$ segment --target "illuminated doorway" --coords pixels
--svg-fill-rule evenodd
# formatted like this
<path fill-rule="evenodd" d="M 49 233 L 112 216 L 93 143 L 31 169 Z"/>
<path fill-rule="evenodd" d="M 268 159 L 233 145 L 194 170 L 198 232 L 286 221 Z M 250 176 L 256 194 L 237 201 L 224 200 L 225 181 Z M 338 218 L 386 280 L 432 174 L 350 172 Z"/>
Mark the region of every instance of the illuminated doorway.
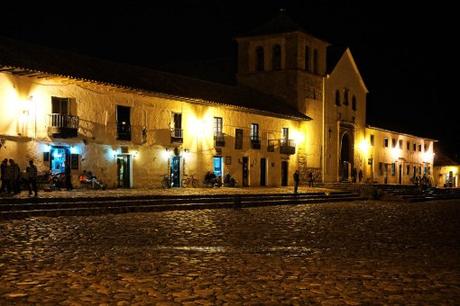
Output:
<path fill-rule="evenodd" d="M 52 146 L 50 150 L 50 168 L 52 173 L 55 174 L 60 173 L 64 173 L 65 171 L 66 162 L 70 163 L 70 151 L 68 148 L 64 147 L 56 146 Z"/>
<path fill-rule="evenodd" d="M 130 164 L 131 160 L 131 156 L 128 154 L 117 155 L 117 177 L 118 187 L 121 188 L 130 188 L 131 186 L 131 166 Z"/>
<path fill-rule="evenodd" d="M 180 165 L 181 157 L 179 156 L 173 156 L 171 159 L 170 173 L 171 183 L 171 187 L 180 187 L 180 181 L 181 183 L 180 174 Z"/>
<path fill-rule="evenodd" d="M 215 156 L 213 159 L 213 171 L 217 178 L 218 177 L 223 177 L 223 164 L 222 157 L 218 156 Z"/>

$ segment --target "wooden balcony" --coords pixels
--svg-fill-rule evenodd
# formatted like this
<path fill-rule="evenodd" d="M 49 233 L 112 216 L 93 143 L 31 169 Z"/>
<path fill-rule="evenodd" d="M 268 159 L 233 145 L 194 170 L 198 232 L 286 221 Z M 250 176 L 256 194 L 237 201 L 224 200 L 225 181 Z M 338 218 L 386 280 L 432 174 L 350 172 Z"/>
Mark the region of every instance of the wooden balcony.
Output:
<path fill-rule="evenodd" d="M 295 154 L 295 141 L 291 139 L 280 139 L 280 153 L 283 154 L 288 154 L 290 155 Z"/>
<path fill-rule="evenodd" d="M 171 143 L 183 143 L 183 129 L 175 128 L 171 128 Z"/>
<path fill-rule="evenodd" d="M 49 120 L 48 133 L 51 137 L 58 138 L 68 138 L 77 137 L 78 135 L 79 121 L 79 116 L 75 116 L 67 115 L 63 114 L 54 113 L 49 115 Z"/>
<path fill-rule="evenodd" d="M 225 138 L 223 133 L 218 133 L 214 135 L 214 141 L 215 147 L 224 147 L 225 145 Z"/>

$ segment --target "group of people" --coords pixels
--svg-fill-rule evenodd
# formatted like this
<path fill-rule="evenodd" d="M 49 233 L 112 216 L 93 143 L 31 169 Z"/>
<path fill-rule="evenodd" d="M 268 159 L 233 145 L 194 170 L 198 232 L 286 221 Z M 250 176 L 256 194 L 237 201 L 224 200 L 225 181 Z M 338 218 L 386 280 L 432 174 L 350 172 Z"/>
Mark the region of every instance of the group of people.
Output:
<path fill-rule="evenodd" d="M 431 187 L 431 181 L 429 177 L 425 174 L 422 176 L 416 176 L 412 178 L 412 180 L 415 186 L 419 187 L 422 191 L 429 187 Z"/>
<path fill-rule="evenodd" d="M 222 185 L 222 179 L 220 176 L 216 176 L 213 171 L 209 171 L 205 174 L 204 181 L 204 185 L 210 187 L 221 187 Z"/>
<path fill-rule="evenodd" d="M 13 159 L 9 159 L 9 160 L 5 158 L 1 164 L 1 188 L 0 192 L 2 193 L 15 195 L 20 193 L 21 189 L 21 185 L 23 182 L 27 184 L 29 193 L 29 197 L 33 195 L 36 197 L 38 196 L 37 187 L 37 178 L 38 174 L 37 167 L 34 165 L 33 160 L 30 160 L 26 168 L 25 177 L 21 177 L 21 171 L 19 166 Z"/>
<path fill-rule="evenodd" d="M 224 177 L 222 182 L 222 176 L 216 176 L 215 172 L 209 171 L 205 174 L 204 181 L 204 186 L 211 187 L 221 187 L 222 185 L 226 187 L 236 187 L 237 183 L 236 179 L 229 173 L 227 173 Z"/>
<path fill-rule="evenodd" d="M 89 186 L 94 189 L 98 188 L 103 189 L 107 188 L 106 187 L 105 184 L 104 184 L 97 179 L 95 175 L 90 171 L 83 170 L 83 173 L 80 175 L 79 180 L 81 185 L 85 186 Z"/>
<path fill-rule="evenodd" d="M 300 177 L 299 170 L 296 170 L 293 175 L 294 183 L 294 193 L 297 193 L 300 181 Z M 308 175 L 308 185 L 309 187 L 313 187 L 314 181 L 314 176 L 313 172 L 309 172 Z"/>

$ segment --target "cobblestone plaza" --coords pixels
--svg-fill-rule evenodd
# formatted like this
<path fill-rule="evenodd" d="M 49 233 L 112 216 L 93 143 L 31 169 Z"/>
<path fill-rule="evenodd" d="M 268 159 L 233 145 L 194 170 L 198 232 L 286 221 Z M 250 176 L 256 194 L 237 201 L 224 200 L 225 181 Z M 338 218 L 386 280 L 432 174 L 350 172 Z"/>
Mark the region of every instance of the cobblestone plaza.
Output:
<path fill-rule="evenodd" d="M 460 227 L 459 200 L 407 204 L 406 203 L 365 201 L 253 208 L 181 211 L 95 216 L 38 217 L 19 220 L 0 221 L 0 304 L 123 305 L 215 305 L 276 305 L 401 304 L 418 305 L 457 304 L 460 299 L 460 239 L 458 233 Z"/>

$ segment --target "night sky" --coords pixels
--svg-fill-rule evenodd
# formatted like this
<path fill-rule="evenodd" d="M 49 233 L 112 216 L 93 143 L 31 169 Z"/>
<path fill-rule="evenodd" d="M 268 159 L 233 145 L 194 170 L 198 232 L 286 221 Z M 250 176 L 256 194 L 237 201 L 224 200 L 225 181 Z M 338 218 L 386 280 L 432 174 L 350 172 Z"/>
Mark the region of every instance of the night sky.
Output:
<path fill-rule="evenodd" d="M 249 31 L 276 16 L 281 8 L 285 8 L 288 15 L 308 32 L 333 44 L 345 45 L 350 47 L 369 91 L 368 100 L 368 124 L 437 139 L 444 150 L 452 156 L 460 152 L 460 112 L 455 110 L 458 103 L 458 64 L 459 52 L 456 41 L 459 37 L 456 11 L 448 1 L 439 1 L 426 4 L 416 1 L 315 1 L 198 1 L 152 1 L 148 4 L 119 4 L 112 1 L 110 5 L 100 6 L 70 2 L 58 6 L 44 3 L 34 4 L 2 4 L 0 23 L 0 35 L 43 45 L 116 61 L 176 71 L 181 67 L 188 74 L 191 70 L 200 77 L 222 81 L 227 81 L 235 70 L 236 51 L 235 36 Z"/>

